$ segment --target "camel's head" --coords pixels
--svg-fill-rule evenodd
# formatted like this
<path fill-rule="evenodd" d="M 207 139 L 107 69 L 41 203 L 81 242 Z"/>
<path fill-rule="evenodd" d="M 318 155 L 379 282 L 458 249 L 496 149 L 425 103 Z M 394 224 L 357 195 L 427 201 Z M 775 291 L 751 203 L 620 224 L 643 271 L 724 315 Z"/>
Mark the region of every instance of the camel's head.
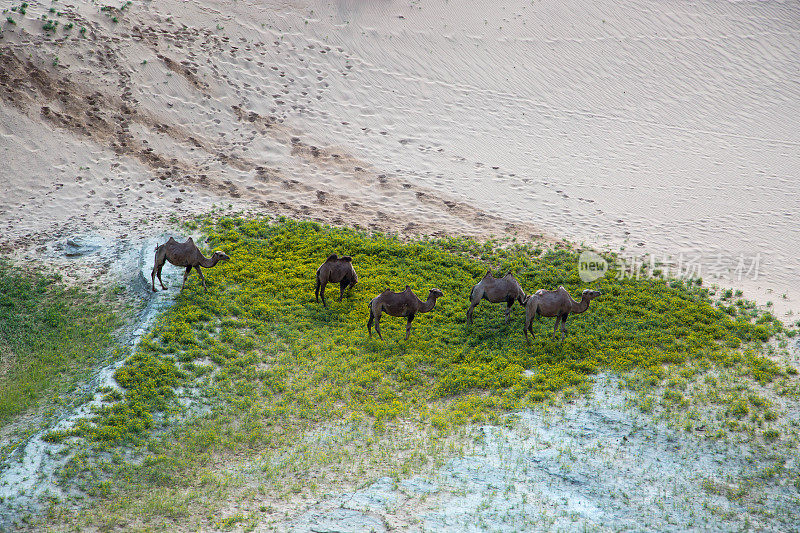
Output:
<path fill-rule="evenodd" d="M 442 297 L 443 293 L 440 289 L 436 288 L 432 288 L 429 292 L 429 298 L 432 296 L 436 298 Z"/>
<path fill-rule="evenodd" d="M 582 299 L 588 300 L 590 301 L 595 298 L 601 296 L 601 292 L 599 291 L 589 289 L 585 289 L 582 293 Z"/>
<path fill-rule="evenodd" d="M 228 255 L 221 251 L 215 251 L 212 257 L 213 260 L 216 260 L 217 263 L 221 263 L 230 260 L 230 258 Z"/>
<path fill-rule="evenodd" d="M 525 305 L 530 295 L 525 294 L 523 290 L 519 295 L 517 299 L 522 306 L 526 306 Z"/>

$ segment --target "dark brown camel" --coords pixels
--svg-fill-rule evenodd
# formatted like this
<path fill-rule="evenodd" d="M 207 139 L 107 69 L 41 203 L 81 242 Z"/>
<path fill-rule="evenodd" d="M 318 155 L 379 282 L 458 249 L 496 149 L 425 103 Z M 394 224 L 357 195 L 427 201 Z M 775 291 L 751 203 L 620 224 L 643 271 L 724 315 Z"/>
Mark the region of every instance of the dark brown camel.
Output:
<path fill-rule="evenodd" d="M 417 313 L 427 313 L 435 307 L 436 299 L 443 296 L 443 292 L 436 288 L 430 289 L 427 301 L 423 302 L 414 294 L 410 287 L 406 286 L 405 290 L 400 293 L 395 293 L 387 289 L 369 303 L 370 315 L 367 326 L 370 336 L 373 335 L 371 330 L 374 319 L 375 329 L 379 337 L 383 341 L 379 325 L 381 314 L 385 312 L 391 316 L 400 317 L 407 317 L 406 335 L 404 339 L 408 340 L 410 333 L 412 321 Z"/>
<path fill-rule="evenodd" d="M 151 274 L 152 290 L 156 292 L 154 280 L 157 275 L 163 290 L 167 289 L 161 278 L 161 272 L 166 260 L 175 266 L 186 267 L 181 288 L 185 286 L 186 281 L 193 267 L 197 271 L 202 281 L 203 287 L 207 291 L 205 279 L 200 267 L 209 268 L 213 267 L 219 262 L 223 262 L 230 259 L 228 255 L 220 251 L 215 251 L 211 258 L 206 258 L 196 246 L 191 237 L 184 243 L 180 243 L 170 237 L 166 244 L 156 246 L 154 266 Z"/>
<path fill-rule="evenodd" d="M 505 319 L 508 322 L 512 306 L 515 300 L 524 306 L 526 295 L 521 286 L 511 272 L 507 273 L 503 278 L 494 278 L 490 271 L 487 271 L 482 280 L 471 289 L 470 298 L 470 305 L 466 317 L 468 325 L 472 323 L 473 311 L 483 298 L 492 303 L 506 302 Z"/>
<path fill-rule="evenodd" d="M 559 321 L 561 321 L 562 343 L 566 332 L 566 321 L 569 314 L 577 314 L 585 312 L 588 308 L 591 300 L 601 295 L 599 291 L 587 289 L 582 292 L 582 297 L 580 302 L 574 300 L 562 285 L 556 291 L 549 291 L 542 289 L 537 291 L 525 300 L 526 318 L 524 331 L 526 339 L 529 343 L 528 332 L 532 332 L 532 318 L 541 316 L 550 317 L 556 317 L 554 328 L 554 335 L 557 335 Z"/>
<path fill-rule="evenodd" d="M 316 271 L 315 299 L 318 303 L 321 294 L 323 306 L 327 307 L 325 299 L 325 290 L 327 283 L 340 283 L 340 296 L 338 301 L 341 302 L 346 288 L 354 286 L 358 281 L 358 277 L 352 265 L 352 258 L 348 256 L 339 257 L 335 254 L 331 254 L 327 259 Z"/>

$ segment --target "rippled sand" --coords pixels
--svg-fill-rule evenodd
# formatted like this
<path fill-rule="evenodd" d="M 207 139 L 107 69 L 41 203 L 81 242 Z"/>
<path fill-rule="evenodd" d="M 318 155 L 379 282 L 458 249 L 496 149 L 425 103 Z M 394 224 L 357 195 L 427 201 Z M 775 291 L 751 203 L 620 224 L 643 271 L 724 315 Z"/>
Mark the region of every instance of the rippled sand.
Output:
<path fill-rule="evenodd" d="M 0 156 L 0 218 L 5 246 L 37 245 L 60 233 L 91 228 L 117 237 L 141 232 L 141 218 L 208 211 L 214 203 L 405 233 L 508 234 L 531 238 L 542 234 L 671 259 L 694 260 L 707 283 L 715 270 L 732 278 L 718 283 L 745 288 L 747 297 L 773 301 L 781 312 L 800 309 L 798 234 L 800 148 L 800 6 L 790 2 L 712 2 L 703 4 L 634 2 L 507 2 L 503 8 L 484 2 L 409 3 L 401 2 L 207 2 L 166 0 L 118 12 L 119 24 L 89 1 L 61 7 L 77 28 L 48 38 L 35 18 L 46 7 L 33 4 L 26 19 L 5 28 L 0 45 Z M 740 260 L 746 266 L 740 281 L 734 269 Z M 79 25 L 87 27 L 86 39 L 76 33 Z"/>

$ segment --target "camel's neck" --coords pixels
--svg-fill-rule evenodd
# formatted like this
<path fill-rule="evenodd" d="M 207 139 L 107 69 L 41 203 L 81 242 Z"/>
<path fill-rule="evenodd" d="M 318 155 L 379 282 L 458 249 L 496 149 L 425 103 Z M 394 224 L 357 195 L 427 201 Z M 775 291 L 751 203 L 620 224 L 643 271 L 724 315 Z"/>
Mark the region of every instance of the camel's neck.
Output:
<path fill-rule="evenodd" d="M 579 301 L 572 300 L 572 308 L 571 312 L 576 314 L 584 312 L 588 309 L 589 303 L 589 298 L 582 298 L 582 300 L 578 302 Z"/>
<path fill-rule="evenodd" d="M 215 266 L 216 265 L 218 261 L 218 257 L 216 256 L 209 258 L 205 257 L 202 253 L 200 253 L 201 259 L 199 263 L 202 267 L 206 268 L 210 268 Z"/>
<path fill-rule="evenodd" d="M 427 300 L 427 301 L 423 303 L 421 309 L 420 307 L 420 312 L 425 313 L 431 311 L 435 306 L 437 296 L 433 295 L 430 295 Z"/>

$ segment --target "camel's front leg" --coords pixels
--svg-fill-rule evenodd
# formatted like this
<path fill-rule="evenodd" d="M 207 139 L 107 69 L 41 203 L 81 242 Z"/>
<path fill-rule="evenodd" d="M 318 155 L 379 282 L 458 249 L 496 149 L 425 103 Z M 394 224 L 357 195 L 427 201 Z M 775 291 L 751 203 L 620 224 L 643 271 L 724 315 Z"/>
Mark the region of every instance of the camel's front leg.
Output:
<path fill-rule="evenodd" d="M 554 328 L 554 336 L 557 336 L 558 330 L 559 321 L 561 320 L 561 315 L 557 315 L 555 319 Z"/>
<path fill-rule="evenodd" d="M 207 291 L 206 282 L 204 276 L 204 275 L 199 265 L 197 265 L 193 268 L 195 268 L 199 275 L 201 279 L 204 288 L 207 293 Z"/>
<path fill-rule="evenodd" d="M 406 333 L 405 340 L 408 340 L 410 335 L 411 328 L 413 319 L 414 319 L 414 314 L 412 314 L 408 316 L 406 329 Z"/>
<path fill-rule="evenodd" d="M 508 323 L 510 318 L 511 309 L 513 305 L 514 301 L 513 299 L 507 301 L 507 308 L 505 311 L 505 322 Z"/>
<path fill-rule="evenodd" d="M 345 281 L 340 282 L 340 296 L 338 301 L 341 302 L 343 298 L 344 294 L 349 282 L 345 280 Z"/>
<path fill-rule="evenodd" d="M 184 287 L 186 282 L 189 275 L 190 275 L 192 268 L 190 265 L 185 268 L 185 272 L 183 278 L 183 282 L 181 288 L 182 290 Z M 160 275 L 159 278 L 160 280 Z"/>
<path fill-rule="evenodd" d="M 161 274 L 164 263 L 160 263 L 162 264 L 157 264 L 154 268 L 154 273 L 157 278 L 158 278 L 163 290 L 167 290 L 167 287 L 165 286 L 161 277 Z M 153 285 L 152 288 L 155 293 L 156 290 L 154 284 L 153 276 L 151 273 L 151 281 L 153 281 Z"/>
<path fill-rule="evenodd" d="M 473 316 L 474 308 L 476 307 L 477 303 L 471 303 L 466 315 L 467 324 L 472 324 L 473 320 Z"/>

